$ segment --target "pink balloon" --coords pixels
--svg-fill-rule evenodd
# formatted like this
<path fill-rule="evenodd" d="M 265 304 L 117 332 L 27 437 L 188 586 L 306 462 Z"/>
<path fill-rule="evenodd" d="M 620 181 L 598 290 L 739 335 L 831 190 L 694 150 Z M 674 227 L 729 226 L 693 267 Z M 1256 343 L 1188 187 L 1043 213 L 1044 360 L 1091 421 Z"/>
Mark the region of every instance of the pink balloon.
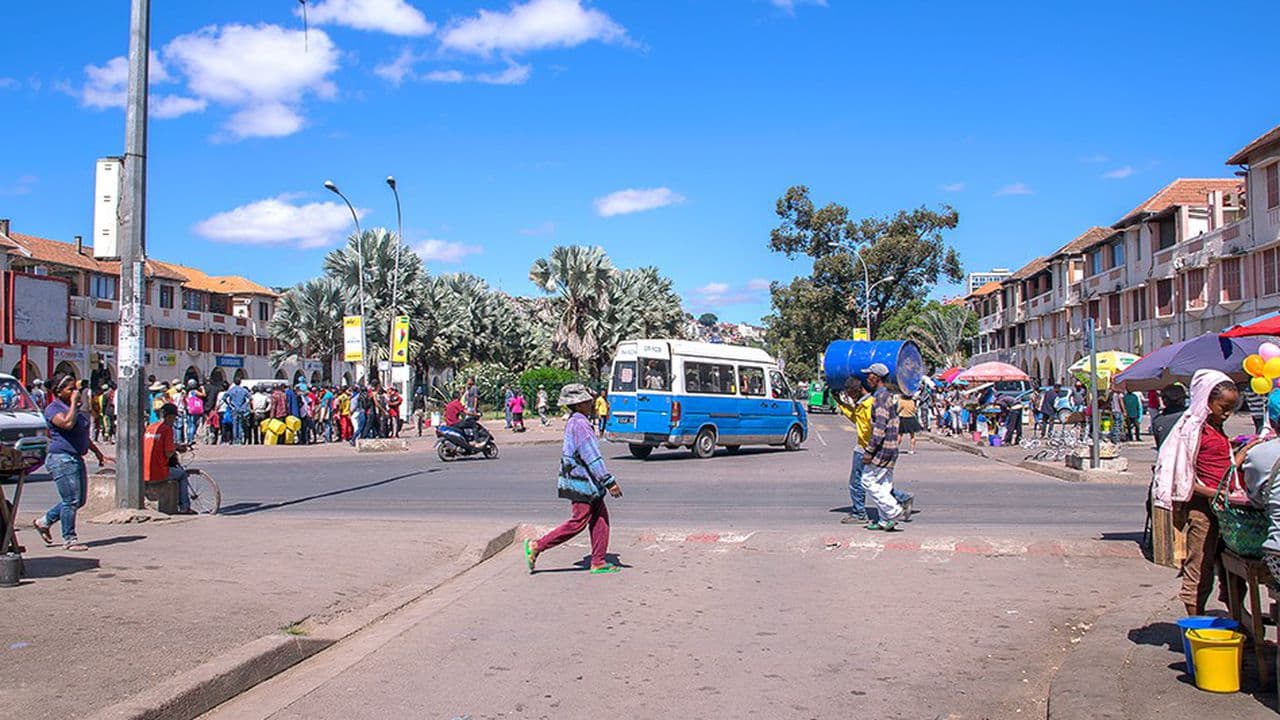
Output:
<path fill-rule="evenodd" d="M 1268 342 L 1260 344 L 1258 353 L 1265 361 L 1275 357 L 1280 357 L 1280 346 L 1274 343 Z"/>

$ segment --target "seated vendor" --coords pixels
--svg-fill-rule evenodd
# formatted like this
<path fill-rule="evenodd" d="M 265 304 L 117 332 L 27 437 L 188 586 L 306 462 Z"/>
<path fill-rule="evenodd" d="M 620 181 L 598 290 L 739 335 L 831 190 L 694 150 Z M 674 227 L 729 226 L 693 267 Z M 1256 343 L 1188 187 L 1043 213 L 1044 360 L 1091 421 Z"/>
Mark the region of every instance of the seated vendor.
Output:
<path fill-rule="evenodd" d="M 1269 518 L 1269 533 L 1263 545 L 1264 559 L 1273 578 L 1273 590 L 1280 591 L 1280 584 L 1276 580 L 1280 575 L 1280 494 L 1274 487 L 1277 481 L 1272 479 L 1280 470 L 1280 437 L 1254 445 L 1247 453 L 1241 470 L 1250 505 L 1265 510 Z M 1273 431 L 1280 433 L 1280 391 L 1270 393 L 1266 408 L 1267 419 Z"/>
<path fill-rule="evenodd" d="M 161 419 L 152 423 L 145 429 L 143 449 L 143 455 L 146 461 L 143 470 L 143 482 L 152 483 L 174 480 L 178 482 L 178 514 L 196 514 L 190 507 L 190 495 L 187 471 L 178 463 L 177 453 L 189 450 L 190 444 L 175 443 L 174 427 L 178 414 L 178 407 L 172 403 L 164 403 L 160 410 Z"/>

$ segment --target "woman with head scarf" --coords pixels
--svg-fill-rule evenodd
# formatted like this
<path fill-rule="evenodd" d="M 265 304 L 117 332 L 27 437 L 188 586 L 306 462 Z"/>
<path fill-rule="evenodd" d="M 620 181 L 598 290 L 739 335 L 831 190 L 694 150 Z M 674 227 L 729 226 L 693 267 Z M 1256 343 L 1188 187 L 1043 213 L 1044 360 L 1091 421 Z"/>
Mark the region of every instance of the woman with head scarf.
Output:
<path fill-rule="evenodd" d="M 1223 426 L 1239 403 L 1239 392 L 1234 382 L 1225 374 L 1214 370 L 1200 370 L 1192 377 L 1190 406 L 1170 432 L 1159 452 L 1151 496 L 1155 505 L 1173 511 L 1175 525 L 1182 528 L 1186 536 L 1187 554 L 1182 566 L 1182 584 L 1180 595 L 1188 615 L 1202 615 L 1213 585 L 1213 574 L 1218 555 L 1219 527 L 1210 504 L 1219 486 L 1241 463 L 1249 446 L 1233 454 Z"/>

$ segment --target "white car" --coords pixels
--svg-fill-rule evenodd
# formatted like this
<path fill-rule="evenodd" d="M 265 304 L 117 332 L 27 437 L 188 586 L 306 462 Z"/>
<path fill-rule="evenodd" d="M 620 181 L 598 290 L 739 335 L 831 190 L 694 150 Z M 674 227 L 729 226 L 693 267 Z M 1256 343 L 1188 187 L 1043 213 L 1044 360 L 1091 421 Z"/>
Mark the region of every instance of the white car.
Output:
<path fill-rule="evenodd" d="M 49 442 L 50 431 L 42 411 L 17 379 L 10 375 L 0 374 L 0 479 L 6 479 L 23 471 L 30 472 L 43 465 Z"/>

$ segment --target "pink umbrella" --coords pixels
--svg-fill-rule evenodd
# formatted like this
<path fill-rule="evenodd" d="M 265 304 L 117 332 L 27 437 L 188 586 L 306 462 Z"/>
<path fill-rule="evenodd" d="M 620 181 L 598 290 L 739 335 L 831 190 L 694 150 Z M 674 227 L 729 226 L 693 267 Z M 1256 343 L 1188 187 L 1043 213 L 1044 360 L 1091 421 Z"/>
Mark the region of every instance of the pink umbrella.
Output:
<path fill-rule="evenodd" d="M 947 383 L 955 382 L 956 377 L 965 369 L 957 367 L 953 367 L 939 375 L 939 379 Z"/>
<path fill-rule="evenodd" d="M 1016 367 L 1005 363 L 997 362 L 988 362 L 979 364 L 960 373 L 956 376 L 955 380 L 973 383 L 1030 380 L 1030 376 Z"/>

